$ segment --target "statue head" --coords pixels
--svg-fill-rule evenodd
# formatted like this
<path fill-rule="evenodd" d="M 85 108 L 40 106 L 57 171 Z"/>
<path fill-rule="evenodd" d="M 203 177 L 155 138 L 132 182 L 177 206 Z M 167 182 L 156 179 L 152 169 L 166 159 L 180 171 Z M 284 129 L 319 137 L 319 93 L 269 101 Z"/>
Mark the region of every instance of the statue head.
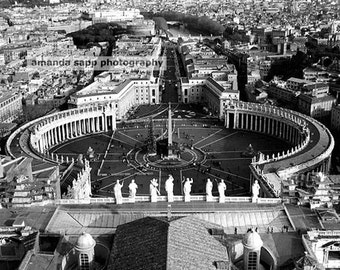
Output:
<path fill-rule="evenodd" d="M 224 183 L 224 179 L 221 179 L 221 183 Z"/>
<path fill-rule="evenodd" d="M 209 179 L 208 177 L 207 182 L 211 182 L 210 177 Z"/>
<path fill-rule="evenodd" d="M 135 183 L 135 180 L 133 179 L 132 178 L 131 183 Z"/>

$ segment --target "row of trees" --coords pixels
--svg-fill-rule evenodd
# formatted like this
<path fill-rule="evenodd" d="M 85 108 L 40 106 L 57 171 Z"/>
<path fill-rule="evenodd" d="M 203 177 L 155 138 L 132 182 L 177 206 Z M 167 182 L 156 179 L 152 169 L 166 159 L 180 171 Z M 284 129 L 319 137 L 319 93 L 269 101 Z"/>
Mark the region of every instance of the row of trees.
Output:
<path fill-rule="evenodd" d="M 79 47 L 85 47 L 90 43 L 95 43 L 107 41 L 112 45 L 113 45 L 116 39 L 116 36 L 122 34 L 126 33 L 126 29 L 124 29 L 119 25 L 115 23 L 99 23 L 91 26 L 85 29 L 67 34 L 67 36 L 68 36 L 72 37 L 75 44 Z"/>
<path fill-rule="evenodd" d="M 273 63 L 272 64 L 267 77 L 265 81 L 270 81 L 275 76 L 280 76 L 285 80 L 289 79 L 291 77 L 299 78 L 303 79 L 303 69 L 311 65 L 312 64 L 311 60 L 308 56 L 308 55 L 300 51 L 299 51 L 294 55 L 293 55 L 291 59 L 278 60 Z"/>
<path fill-rule="evenodd" d="M 203 35 L 222 35 L 224 30 L 224 26 L 206 16 L 202 16 L 198 17 L 196 16 L 174 11 L 164 11 L 166 12 L 155 13 L 157 14 L 151 13 L 142 13 L 147 18 L 155 20 L 156 24 L 159 23 L 164 26 L 164 21 L 177 21 L 183 23 L 189 31 L 193 31 L 199 33 Z M 160 17 L 165 20 L 159 19 Z"/>
<path fill-rule="evenodd" d="M 167 12 L 155 13 L 157 14 L 149 13 L 143 13 L 144 17 L 149 19 L 153 19 L 156 23 L 156 27 L 165 31 L 169 29 L 168 28 L 167 21 L 177 21 L 183 23 L 186 29 L 190 31 L 198 33 L 204 35 L 210 35 L 217 36 L 221 35 L 225 38 L 232 43 L 245 43 L 249 42 L 249 37 L 247 36 L 245 31 L 241 31 L 236 28 L 228 26 L 225 27 L 218 22 L 213 20 L 206 16 L 199 17 L 178 12 L 172 11 L 165 11 Z"/>
<path fill-rule="evenodd" d="M 227 39 L 228 41 L 232 43 L 232 44 L 241 42 L 242 43 L 248 43 L 250 40 L 249 36 L 247 36 L 246 32 L 242 30 L 238 30 L 238 29 L 233 27 L 227 26 L 224 31 L 223 33 L 223 37 Z"/>
<path fill-rule="evenodd" d="M 23 109 L 22 113 L 16 121 L 19 124 L 28 122 L 45 115 L 49 112 L 56 108 L 55 107 L 53 103 L 54 102 L 45 102 L 47 103 L 31 105 L 25 104 L 23 107 Z"/>

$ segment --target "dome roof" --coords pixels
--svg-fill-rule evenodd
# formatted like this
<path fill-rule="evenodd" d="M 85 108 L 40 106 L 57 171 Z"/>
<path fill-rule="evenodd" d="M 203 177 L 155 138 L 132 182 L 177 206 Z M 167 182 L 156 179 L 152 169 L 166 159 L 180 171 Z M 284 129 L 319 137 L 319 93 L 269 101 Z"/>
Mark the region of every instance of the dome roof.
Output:
<path fill-rule="evenodd" d="M 261 248 L 263 244 L 263 242 L 260 236 L 256 231 L 250 230 L 250 231 L 246 233 L 243 239 L 243 242 L 242 242 L 245 248 L 252 250 Z"/>
<path fill-rule="evenodd" d="M 83 251 L 88 250 L 94 248 L 94 247 L 96 244 L 95 240 L 93 239 L 91 235 L 85 232 L 83 232 L 81 236 L 78 239 L 76 245 L 76 249 L 80 251 Z"/>

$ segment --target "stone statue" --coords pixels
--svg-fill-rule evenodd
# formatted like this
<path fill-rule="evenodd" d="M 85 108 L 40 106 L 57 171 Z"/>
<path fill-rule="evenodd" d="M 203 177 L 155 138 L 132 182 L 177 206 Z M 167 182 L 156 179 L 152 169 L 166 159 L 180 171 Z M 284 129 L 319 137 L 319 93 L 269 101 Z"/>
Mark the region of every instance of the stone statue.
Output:
<path fill-rule="evenodd" d="M 258 180 L 255 180 L 254 184 L 252 186 L 252 197 L 255 199 L 257 199 L 259 195 L 260 187 L 259 183 L 258 185 Z"/>
<path fill-rule="evenodd" d="M 87 154 L 90 159 L 93 159 L 94 157 L 94 151 L 92 147 L 90 145 L 87 151 Z"/>
<path fill-rule="evenodd" d="M 79 183 L 76 179 L 73 179 L 72 183 L 73 195 L 73 199 L 80 199 L 80 190 L 78 182 Z"/>
<path fill-rule="evenodd" d="M 213 184 L 210 179 L 210 178 L 207 179 L 206 188 L 206 196 L 208 197 L 212 197 L 212 194 Z"/>
<path fill-rule="evenodd" d="M 320 181 L 320 182 L 324 182 L 326 177 L 324 173 L 323 172 L 319 172 L 318 174 Z"/>
<path fill-rule="evenodd" d="M 136 193 L 136 192 L 138 188 L 137 184 L 136 184 L 134 179 L 132 179 L 131 182 L 128 187 L 129 187 L 129 197 L 133 199 L 135 199 Z"/>
<path fill-rule="evenodd" d="M 225 195 L 226 185 L 223 179 L 221 179 L 221 181 L 218 185 L 219 198 L 219 202 L 222 203 L 226 202 L 225 201 Z"/>
<path fill-rule="evenodd" d="M 78 166 L 82 168 L 83 167 L 84 167 L 83 155 L 81 154 L 79 154 L 77 158 L 76 163 Z"/>
<path fill-rule="evenodd" d="M 116 201 L 116 204 L 122 204 L 122 197 L 121 188 L 123 187 L 123 183 L 121 184 L 120 185 L 120 180 L 117 180 L 117 181 L 114 187 L 114 193 Z"/>
<path fill-rule="evenodd" d="M 91 196 L 92 196 L 91 186 L 91 182 L 89 178 L 85 183 L 85 187 L 84 196 L 85 199 L 89 199 L 90 197 Z"/>
<path fill-rule="evenodd" d="M 173 184 L 174 179 L 172 175 L 170 173 L 169 176 L 167 180 L 165 182 L 165 189 L 167 193 L 168 197 L 168 202 L 173 202 L 173 190 L 174 182 Z"/>
<path fill-rule="evenodd" d="M 153 178 L 150 182 L 150 190 L 151 202 L 157 202 L 157 195 L 159 195 L 159 192 L 157 188 L 158 186 L 157 179 Z"/>
<path fill-rule="evenodd" d="M 192 182 L 193 184 L 193 180 L 191 177 L 191 181 L 189 178 L 187 178 L 184 184 L 184 188 L 183 189 L 185 197 L 190 197 Z"/>

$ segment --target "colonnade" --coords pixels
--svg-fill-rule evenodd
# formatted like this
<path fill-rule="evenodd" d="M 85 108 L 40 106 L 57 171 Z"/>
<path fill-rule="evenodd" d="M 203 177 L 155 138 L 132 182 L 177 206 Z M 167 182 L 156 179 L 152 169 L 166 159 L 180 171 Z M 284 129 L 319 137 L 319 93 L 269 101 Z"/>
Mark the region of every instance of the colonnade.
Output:
<path fill-rule="evenodd" d="M 276 107 L 269 105 L 240 102 L 235 102 L 225 107 L 224 118 L 226 128 L 231 128 L 261 133 L 282 139 L 291 144 L 292 148 L 281 153 L 276 153 L 269 156 L 261 153 L 253 158 L 250 166 L 251 172 L 251 181 L 258 180 L 261 186 L 265 196 L 274 197 L 280 196 L 282 180 L 295 179 L 303 181 L 308 181 L 309 176 L 313 173 L 319 172 L 328 173 L 330 166 L 331 154 L 334 148 L 334 138 L 328 129 L 323 125 L 314 119 L 300 113 L 290 110 Z"/>
<path fill-rule="evenodd" d="M 306 136 L 302 131 L 300 131 L 302 127 L 295 123 L 283 120 L 282 118 L 276 118 L 272 116 L 268 115 L 260 114 L 252 112 L 236 111 L 232 113 L 227 111 L 225 119 L 225 125 L 227 128 L 231 128 L 231 124 L 233 124 L 232 128 L 237 129 L 249 130 L 254 132 L 258 132 L 277 137 L 286 141 L 293 145 L 298 145 L 302 143 Z"/>
<path fill-rule="evenodd" d="M 30 136 L 30 144 L 38 153 L 46 154 L 50 148 L 61 143 L 75 138 L 94 133 L 105 132 L 116 129 L 116 117 L 114 108 L 106 106 L 96 108 L 90 107 L 70 110 L 65 112 L 61 112 L 45 118 L 33 126 L 33 131 Z"/>

